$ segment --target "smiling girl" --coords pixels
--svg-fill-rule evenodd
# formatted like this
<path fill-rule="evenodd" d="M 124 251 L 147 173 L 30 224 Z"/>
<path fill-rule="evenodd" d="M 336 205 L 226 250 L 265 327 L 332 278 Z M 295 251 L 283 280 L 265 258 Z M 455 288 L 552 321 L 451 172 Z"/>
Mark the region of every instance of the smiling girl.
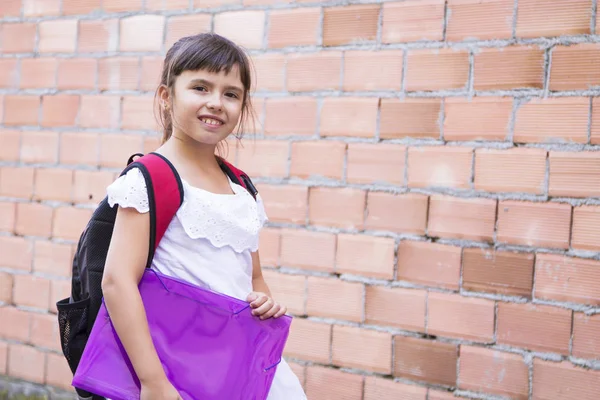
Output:
<path fill-rule="evenodd" d="M 262 274 L 258 250 L 259 231 L 267 219 L 260 195 L 255 198 L 245 189 L 232 181 L 223 171 L 215 154 L 217 146 L 235 131 L 243 133 L 246 123 L 252 116 L 250 63 L 244 52 L 232 42 L 216 34 L 201 34 L 180 39 L 167 53 L 157 94 L 164 127 L 162 146 L 155 152 L 171 162 L 181 178 L 184 196 L 183 202 L 167 229 L 155 252 L 151 267 L 167 275 L 249 302 L 255 315 L 262 319 L 282 317 L 287 308 L 273 299 Z M 167 378 L 152 342 L 138 286 L 146 265 L 150 230 L 148 194 L 143 174 L 134 167 L 107 188 L 110 207 L 119 206 L 102 282 L 104 300 L 114 326 L 140 380 L 142 399 L 181 399 L 180 395 Z M 268 396 L 268 400 L 301 400 L 306 398 L 299 381 L 286 362 L 279 364 Z"/>

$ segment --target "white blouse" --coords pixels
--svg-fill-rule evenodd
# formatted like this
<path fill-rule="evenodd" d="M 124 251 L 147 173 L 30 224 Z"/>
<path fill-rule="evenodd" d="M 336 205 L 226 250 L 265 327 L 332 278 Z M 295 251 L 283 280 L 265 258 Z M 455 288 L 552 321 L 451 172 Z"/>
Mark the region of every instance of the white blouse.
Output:
<path fill-rule="evenodd" d="M 184 198 L 183 202 L 167 229 L 155 252 L 151 267 L 166 275 L 175 277 L 189 282 L 245 301 L 247 296 L 252 290 L 252 260 L 251 253 L 258 250 L 259 242 L 259 232 L 267 220 L 263 202 L 259 194 L 255 200 L 246 189 L 229 180 L 233 194 L 216 194 L 192 186 L 182 179 Z M 145 180 L 140 170 L 135 167 L 119 178 L 107 188 L 109 206 L 133 207 L 140 213 L 149 212 L 148 196 Z M 268 400 L 302 400 L 306 398 L 298 379 L 286 362 L 282 361 L 278 366 L 269 395 Z"/>

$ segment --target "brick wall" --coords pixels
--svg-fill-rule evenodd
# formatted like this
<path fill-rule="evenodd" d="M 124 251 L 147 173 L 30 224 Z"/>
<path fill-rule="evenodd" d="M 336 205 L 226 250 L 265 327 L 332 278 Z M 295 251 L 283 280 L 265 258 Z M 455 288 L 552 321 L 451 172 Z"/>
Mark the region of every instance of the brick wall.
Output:
<path fill-rule="evenodd" d="M 256 139 L 246 138 L 244 149 L 231 146 L 228 157 L 253 176 L 265 200 L 271 221 L 262 238 L 261 248 L 266 277 L 276 295 L 297 315 L 286 352 L 310 399 L 373 400 L 377 399 L 446 400 L 452 397 L 587 400 L 600 397 L 600 151 L 600 102 L 600 42 L 596 0 L 410 0 L 400 1 L 154 0 L 1 0 L 0 11 L 0 375 L 66 389 L 71 377 L 59 350 L 54 302 L 68 293 L 72 248 L 89 216 L 130 153 L 157 147 L 152 99 L 165 49 L 180 36 L 213 29 L 250 49 L 258 73 L 258 89 L 253 99 L 261 119 Z"/>

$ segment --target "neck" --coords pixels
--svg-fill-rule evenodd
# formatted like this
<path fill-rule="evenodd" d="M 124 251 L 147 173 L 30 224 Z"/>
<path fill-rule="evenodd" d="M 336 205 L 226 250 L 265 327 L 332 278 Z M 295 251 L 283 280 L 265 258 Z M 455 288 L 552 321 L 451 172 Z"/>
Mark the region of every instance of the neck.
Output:
<path fill-rule="evenodd" d="M 215 154 L 216 145 L 200 143 L 190 138 L 186 135 L 179 135 L 175 134 L 168 139 L 161 148 L 186 164 L 191 165 L 202 170 L 210 170 L 215 168 L 219 168 Z"/>

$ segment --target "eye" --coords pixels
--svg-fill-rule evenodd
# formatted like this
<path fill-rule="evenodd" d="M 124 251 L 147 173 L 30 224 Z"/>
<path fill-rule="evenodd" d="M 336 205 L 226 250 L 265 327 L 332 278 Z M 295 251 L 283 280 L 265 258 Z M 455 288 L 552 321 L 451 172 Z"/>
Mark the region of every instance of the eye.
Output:
<path fill-rule="evenodd" d="M 240 97 L 235 93 L 231 92 L 230 92 L 226 94 L 226 96 L 237 99 L 238 98 Z"/>
<path fill-rule="evenodd" d="M 195 87 L 194 90 L 201 91 L 205 91 L 207 90 L 206 87 L 202 86 L 197 86 L 199 87 Z"/>

